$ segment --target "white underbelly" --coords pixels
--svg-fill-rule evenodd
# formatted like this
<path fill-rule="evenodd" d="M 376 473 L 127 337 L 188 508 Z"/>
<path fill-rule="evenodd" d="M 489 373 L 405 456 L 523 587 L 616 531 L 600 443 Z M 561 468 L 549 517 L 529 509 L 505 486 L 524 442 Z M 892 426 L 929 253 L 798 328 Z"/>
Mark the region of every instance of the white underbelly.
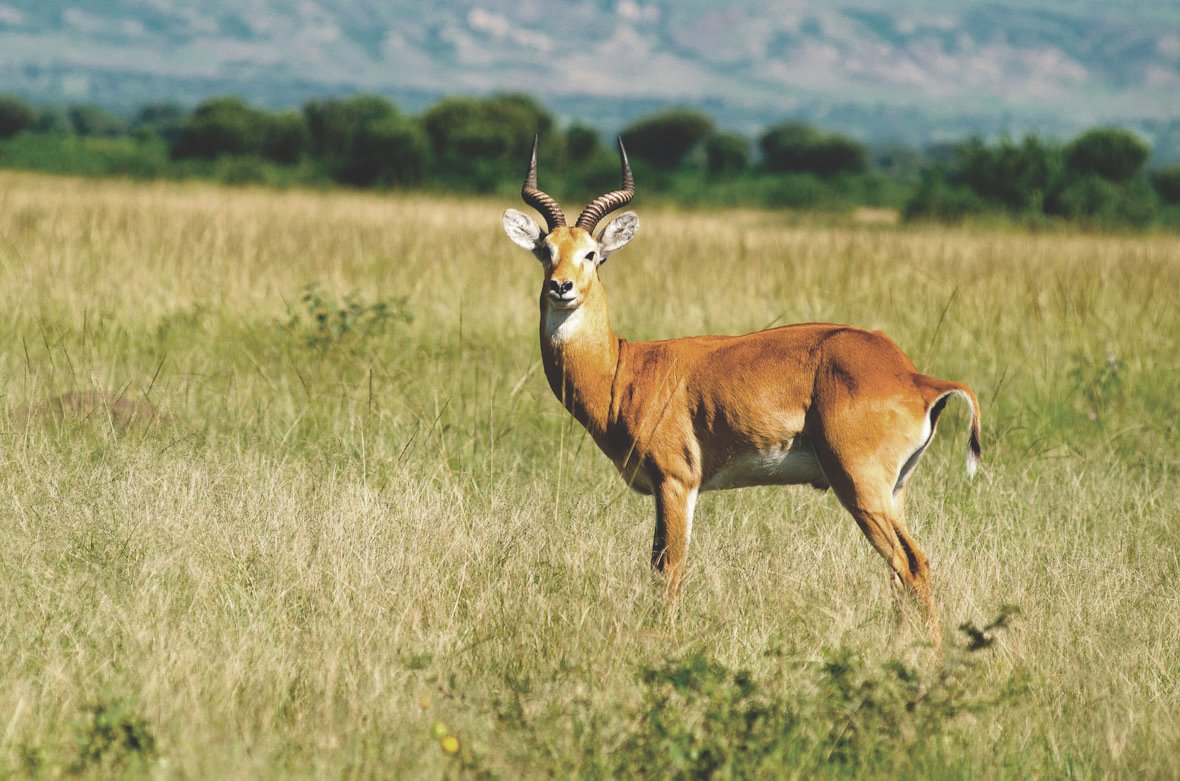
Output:
<path fill-rule="evenodd" d="M 713 490 L 763 485 L 814 484 L 826 486 L 827 482 L 810 442 L 801 437 L 785 446 L 778 446 L 737 454 L 702 485 L 702 490 Z"/>

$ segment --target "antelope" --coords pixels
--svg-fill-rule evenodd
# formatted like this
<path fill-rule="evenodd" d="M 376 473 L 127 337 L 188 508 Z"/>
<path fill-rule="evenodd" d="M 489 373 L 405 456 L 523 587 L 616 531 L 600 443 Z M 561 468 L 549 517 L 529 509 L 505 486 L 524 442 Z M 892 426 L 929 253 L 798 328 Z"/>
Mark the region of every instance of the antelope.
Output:
<path fill-rule="evenodd" d="M 630 488 L 655 498 L 656 519 L 650 563 L 663 575 L 669 604 L 678 603 L 699 492 L 762 485 L 809 484 L 823 491 L 830 488 L 889 567 L 895 594 L 911 594 L 937 644 L 938 624 L 927 558 L 907 530 L 903 520 L 905 487 L 934 432 L 949 397 L 965 399 L 971 414 L 966 470 L 973 477 L 979 460 L 980 406 L 968 385 L 922 375 L 893 341 L 879 331 L 826 323 L 793 324 L 738 336 L 698 336 L 631 343 L 613 331 L 599 268 L 638 233 L 639 218 L 632 210 L 618 215 L 595 237 L 601 218 L 629 203 L 635 195 L 634 180 L 621 138 L 622 189 L 599 196 L 585 207 L 571 228 L 556 200 L 537 187 L 537 140 L 520 195 L 545 218 L 546 230 L 515 208 L 506 210 L 501 221 L 509 238 L 541 261 L 545 273 L 540 298 L 540 346 L 545 374 L 553 393 L 613 463 Z"/>

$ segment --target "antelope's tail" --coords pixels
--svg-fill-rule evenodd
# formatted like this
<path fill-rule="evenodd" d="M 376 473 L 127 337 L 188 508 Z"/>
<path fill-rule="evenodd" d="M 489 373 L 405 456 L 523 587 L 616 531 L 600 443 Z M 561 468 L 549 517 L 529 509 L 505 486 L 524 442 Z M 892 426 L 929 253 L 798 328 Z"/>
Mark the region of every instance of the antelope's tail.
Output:
<path fill-rule="evenodd" d="M 973 477 L 977 470 L 981 456 L 980 434 L 981 420 L 980 405 L 975 395 L 967 385 L 956 382 L 925 378 L 932 393 L 928 401 L 931 426 L 935 425 L 948 398 L 953 395 L 959 396 L 969 404 L 971 412 L 970 428 L 966 456 L 966 470 L 969 477 Z"/>

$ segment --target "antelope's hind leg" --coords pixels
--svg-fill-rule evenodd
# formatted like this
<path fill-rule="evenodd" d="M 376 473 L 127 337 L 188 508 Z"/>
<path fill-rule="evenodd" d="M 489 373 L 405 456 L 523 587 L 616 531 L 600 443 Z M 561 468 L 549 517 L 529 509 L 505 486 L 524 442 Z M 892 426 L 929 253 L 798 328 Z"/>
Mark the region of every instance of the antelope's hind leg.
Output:
<path fill-rule="evenodd" d="M 849 453 L 845 459 L 830 449 L 817 449 L 820 463 L 838 499 L 849 512 L 874 548 L 886 560 L 891 572 L 890 579 L 896 593 L 900 589 L 908 591 L 917 603 L 931 638 L 936 644 L 940 641 L 939 625 L 933 595 L 927 557 L 910 534 L 903 520 L 904 488 L 894 492 L 897 470 L 892 448 L 884 448 L 859 459 Z M 901 600 L 895 599 L 900 618 Z"/>
<path fill-rule="evenodd" d="M 875 549 L 886 561 L 891 571 L 890 577 L 896 595 L 903 589 L 909 592 L 916 601 L 932 639 L 937 642 L 939 638 L 939 625 L 932 590 L 928 559 L 906 528 L 891 491 L 882 492 L 871 487 L 857 486 L 854 481 L 851 490 L 834 489 L 837 495 Z M 899 623 L 901 619 L 902 599 L 895 599 Z"/>

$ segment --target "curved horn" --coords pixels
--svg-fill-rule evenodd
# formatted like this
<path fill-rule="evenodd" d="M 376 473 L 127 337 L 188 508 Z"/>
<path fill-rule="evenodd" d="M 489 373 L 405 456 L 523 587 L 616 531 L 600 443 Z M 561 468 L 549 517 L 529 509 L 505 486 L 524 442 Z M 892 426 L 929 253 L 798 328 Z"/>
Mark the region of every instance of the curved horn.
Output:
<path fill-rule="evenodd" d="M 535 135 L 530 164 L 521 192 L 523 200 L 543 215 L 550 232 L 556 227 L 565 225 L 565 215 L 555 199 L 537 188 L 537 159 L 538 137 Z"/>
<path fill-rule="evenodd" d="M 598 197 L 584 208 L 577 221 L 576 226 L 592 232 L 600 220 L 608 213 L 622 207 L 631 201 L 635 194 L 634 181 L 625 149 L 620 135 L 618 141 L 622 170 L 622 189 L 607 193 Z"/>

